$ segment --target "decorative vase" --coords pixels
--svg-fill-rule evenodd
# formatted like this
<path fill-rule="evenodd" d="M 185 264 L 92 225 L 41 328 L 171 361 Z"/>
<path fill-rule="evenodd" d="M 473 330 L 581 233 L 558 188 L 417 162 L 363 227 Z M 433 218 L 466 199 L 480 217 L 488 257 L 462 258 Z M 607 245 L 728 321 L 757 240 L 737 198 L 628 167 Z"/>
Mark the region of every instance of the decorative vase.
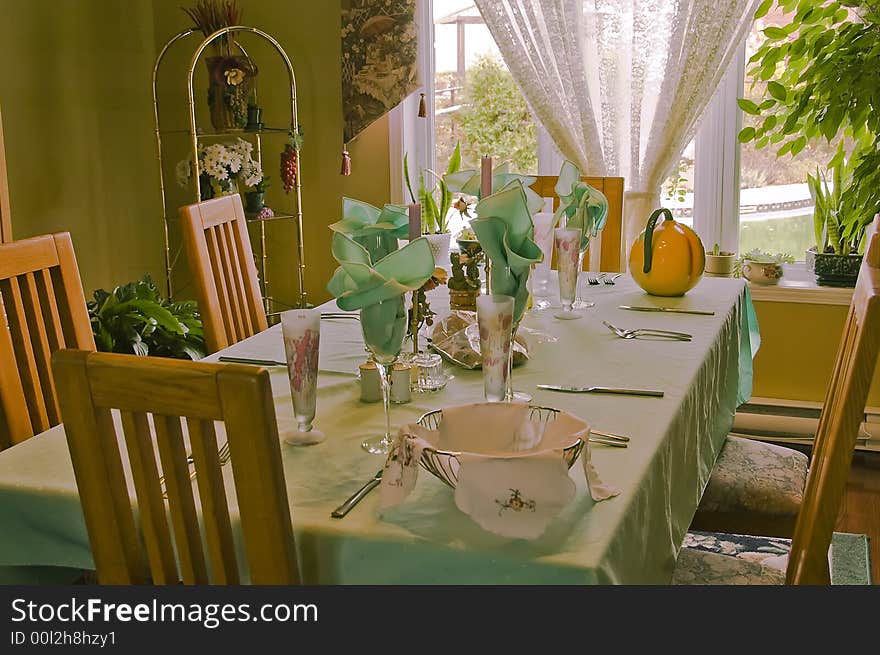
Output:
<path fill-rule="evenodd" d="M 265 192 L 261 191 L 249 191 L 244 194 L 246 203 L 245 209 L 247 213 L 253 214 L 257 214 L 263 209 L 264 205 Z"/>
<path fill-rule="evenodd" d="M 215 131 L 220 131 L 245 128 L 248 117 L 248 99 L 252 94 L 255 85 L 257 70 L 250 60 L 243 56 L 212 56 L 205 59 L 209 75 L 208 100 L 212 125 Z"/>
<path fill-rule="evenodd" d="M 817 284 L 823 286 L 846 287 L 854 287 L 860 270 L 863 254 L 854 254 L 840 255 L 832 253 L 818 253 L 814 248 L 806 251 L 806 263 L 807 269 L 816 275 Z"/>
<path fill-rule="evenodd" d="M 450 233 L 441 233 L 439 234 L 425 234 L 423 235 L 428 241 L 434 260 L 436 267 L 440 267 L 445 269 L 449 266 L 450 242 Z"/>
<path fill-rule="evenodd" d="M 202 172 L 199 176 L 200 200 L 204 201 L 212 199 L 214 196 L 214 188 L 212 183 L 212 179 L 209 174 Z"/>
<path fill-rule="evenodd" d="M 262 119 L 262 108 L 253 105 L 249 105 L 247 111 L 247 123 L 244 130 L 253 132 L 261 130 L 263 126 Z"/>

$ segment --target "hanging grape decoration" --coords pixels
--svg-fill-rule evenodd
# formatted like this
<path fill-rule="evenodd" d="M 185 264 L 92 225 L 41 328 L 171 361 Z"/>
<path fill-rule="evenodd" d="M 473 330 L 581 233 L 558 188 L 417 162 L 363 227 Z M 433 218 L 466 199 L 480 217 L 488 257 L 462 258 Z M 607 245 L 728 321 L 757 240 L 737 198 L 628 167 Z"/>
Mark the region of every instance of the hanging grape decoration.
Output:
<path fill-rule="evenodd" d="M 298 167 L 298 160 L 299 152 L 302 146 L 303 138 L 301 127 L 298 127 L 296 133 L 291 130 L 289 133 L 289 140 L 281 154 L 280 159 L 280 177 L 282 181 L 282 185 L 286 193 L 290 193 L 296 186 Z"/>

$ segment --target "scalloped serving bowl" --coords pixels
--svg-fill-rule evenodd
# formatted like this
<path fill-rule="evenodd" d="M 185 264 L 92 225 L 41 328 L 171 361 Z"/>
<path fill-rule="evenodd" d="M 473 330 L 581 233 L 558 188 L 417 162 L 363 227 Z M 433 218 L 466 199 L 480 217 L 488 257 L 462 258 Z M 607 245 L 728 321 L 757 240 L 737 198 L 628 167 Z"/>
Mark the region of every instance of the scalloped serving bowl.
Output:
<path fill-rule="evenodd" d="M 562 455 L 569 469 L 575 463 L 584 446 L 584 440 L 576 435 L 589 428 L 582 419 L 562 410 L 542 406 L 528 405 L 529 420 L 540 422 L 544 429 L 542 439 L 538 447 L 528 451 L 512 452 L 503 452 L 483 447 L 485 444 L 470 444 L 467 451 L 426 447 L 421 454 L 420 466 L 454 489 L 457 483 L 460 464 L 457 456 L 465 452 L 484 455 L 508 456 L 550 449 L 562 448 Z M 471 430 L 478 434 L 498 434 L 499 426 L 492 418 L 491 408 L 503 409 L 515 403 L 478 403 L 469 406 L 468 417 Z M 443 422 L 443 409 L 425 413 L 418 421 L 419 425 L 430 430 L 440 430 Z M 484 425 L 486 429 L 481 429 L 479 425 Z"/>

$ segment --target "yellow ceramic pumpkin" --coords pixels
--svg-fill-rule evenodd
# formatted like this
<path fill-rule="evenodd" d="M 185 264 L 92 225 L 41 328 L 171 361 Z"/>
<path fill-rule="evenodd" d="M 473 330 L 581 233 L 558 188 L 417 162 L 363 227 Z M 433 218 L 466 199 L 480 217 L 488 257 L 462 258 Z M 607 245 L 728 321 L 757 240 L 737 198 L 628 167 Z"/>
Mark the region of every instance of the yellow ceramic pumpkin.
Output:
<path fill-rule="evenodd" d="M 649 218 L 646 228 L 637 239 L 630 252 L 629 263 L 630 272 L 637 284 L 649 294 L 660 296 L 681 296 L 696 285 L 702 276 L 705 264 L 705 252 L 701 240 L 691 228 L 674 220 L 670 211 L 664 207 L 654 211 Z M 658 219 L 664 215 L 665 219 L 658 224 Z"/>

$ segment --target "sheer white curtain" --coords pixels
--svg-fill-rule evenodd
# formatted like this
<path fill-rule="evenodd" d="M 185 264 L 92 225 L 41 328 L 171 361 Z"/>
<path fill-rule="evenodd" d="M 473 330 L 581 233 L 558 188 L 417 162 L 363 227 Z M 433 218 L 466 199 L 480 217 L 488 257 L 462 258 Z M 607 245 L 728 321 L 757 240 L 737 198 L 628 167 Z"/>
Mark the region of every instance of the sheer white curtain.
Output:
<path fill-rule="evenodd" d="M 625 231 L 627 248 L 640 232 L 651 210 L 659 205 L 660 185 L 694 135 L 697 120 L 712 96 L 739 44 L 749 29 L 758 0 L 475 0 L 508 66 L 526 98 L 564 156 L 577 163 L 587 175 L 625 177 Z"/>

